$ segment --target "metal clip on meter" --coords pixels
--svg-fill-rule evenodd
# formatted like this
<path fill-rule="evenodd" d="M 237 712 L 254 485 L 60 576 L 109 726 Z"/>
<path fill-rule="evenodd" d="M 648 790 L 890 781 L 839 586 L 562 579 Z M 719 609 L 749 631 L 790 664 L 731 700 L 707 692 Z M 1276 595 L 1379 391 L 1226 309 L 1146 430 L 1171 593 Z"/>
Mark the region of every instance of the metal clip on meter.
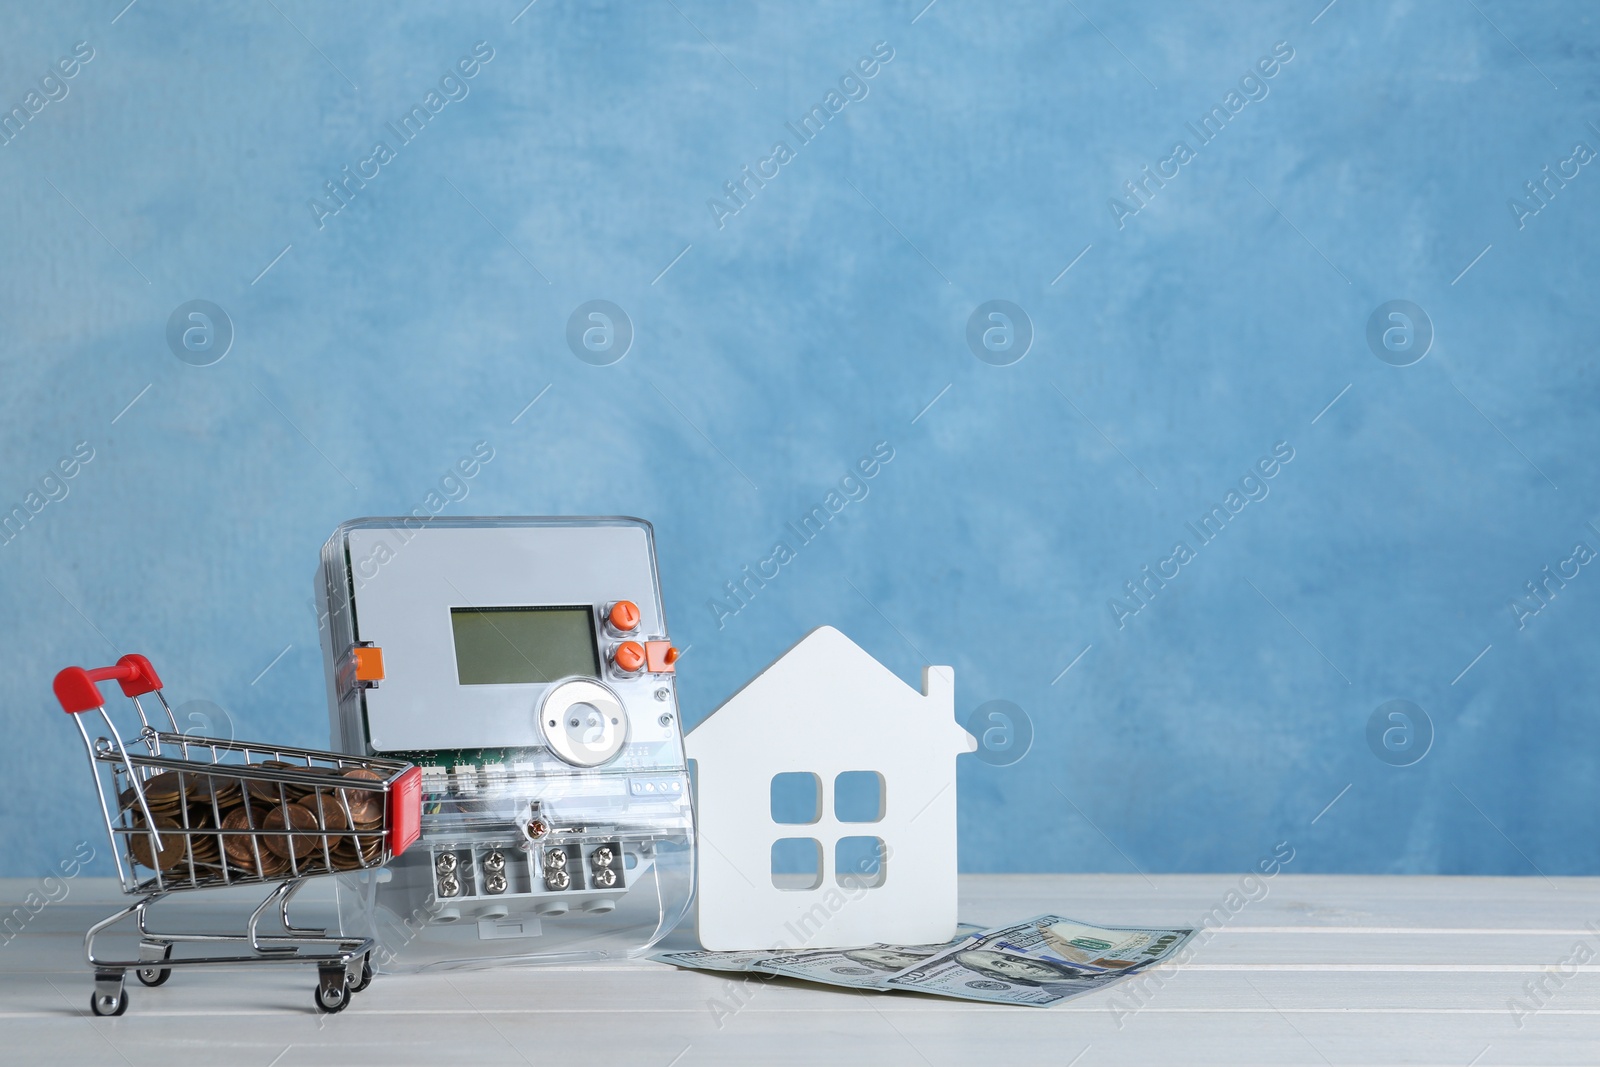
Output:
<path fill-rule="evenodd" d="M 633 518 L 418 519 L 364 518 L 342 524 L 324 547 L 318 582 L 333 742 L 343 752 L 404 758 L 423 768 L 422 841 L 384 870 L 345 879 L 340 886 L 341 922 L 378 938 L 378 959 L 388 970 L 638 955 L 666 934 L 686 912 L 692 888 L 694 827 L 673 678 L 677 653 L 666 632 L 651 526 Z"/>

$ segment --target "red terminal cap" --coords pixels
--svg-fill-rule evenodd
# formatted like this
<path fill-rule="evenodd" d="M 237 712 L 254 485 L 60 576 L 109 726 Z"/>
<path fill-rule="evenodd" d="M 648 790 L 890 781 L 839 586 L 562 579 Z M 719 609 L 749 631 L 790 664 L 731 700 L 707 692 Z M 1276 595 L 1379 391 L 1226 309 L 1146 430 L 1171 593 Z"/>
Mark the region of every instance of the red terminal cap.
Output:
<path fill-rule="evenodd" d="M 613 661 L 620 670 L 629 673 L 637 672 L 645 665 L 646 659 L 645 649 L 637 642 L 631 641 L 625 641 L 618 646 L 613 654 Z"/>
<path fill-rule="evenodd" d="M 620 633 L 630 633 L 638 628 L 640 621 L 640 611 L 636 604 L 628 600 L 619 600 L 612 605 L 608 614 L 608 622 L 614 630 Z"/>

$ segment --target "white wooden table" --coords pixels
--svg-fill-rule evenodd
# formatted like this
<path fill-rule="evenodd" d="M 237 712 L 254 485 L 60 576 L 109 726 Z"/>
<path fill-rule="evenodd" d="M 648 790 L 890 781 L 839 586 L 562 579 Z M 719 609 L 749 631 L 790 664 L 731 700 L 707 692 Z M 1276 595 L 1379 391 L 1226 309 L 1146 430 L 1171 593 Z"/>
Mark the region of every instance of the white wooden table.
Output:
<path fill-rule="evenodd" d="M 854 993 L 793 983 L 688 972 L 650 962 L 382 976 L 341 1015 L 320 1016 L 311 1009 L 312 968 L 177 971 L 165 986 L 149 990 L 128 977 L 131 1006 L 122 1018 L 100 1020 L 87 1013 L 92 978 L 81 958 L 81 931 L 122 901 L 109 882 L 76 880 L 65 900 L 45 907 L 0 952 L 0 1063 L 13 1064 L 252 1065 L 332 1064 L 525 1065 L 872 1064 L 988 1065 L 1011 1064 L 1438 1064 L 1600 1064 L 1600 879 L 1301 876 L 1284 873 L 1267 883 L 1267 895 L 1226 917 L 1186 966 L 1155 973 L 1137 996 L 1127 982 L 1051 1009 L 1001 1007 L 901 994 Z M 1032 875 L 963 877 L 963 920 L 993 925 L 1047 910 L 1108 924 L 1196 924 L 1241 884 L 1236 876 Z M 38 882 L 6 879 L 0 887 L 7 914 Z M 207 909 L 192 897 L 182 902 L 197 919 Z"/>

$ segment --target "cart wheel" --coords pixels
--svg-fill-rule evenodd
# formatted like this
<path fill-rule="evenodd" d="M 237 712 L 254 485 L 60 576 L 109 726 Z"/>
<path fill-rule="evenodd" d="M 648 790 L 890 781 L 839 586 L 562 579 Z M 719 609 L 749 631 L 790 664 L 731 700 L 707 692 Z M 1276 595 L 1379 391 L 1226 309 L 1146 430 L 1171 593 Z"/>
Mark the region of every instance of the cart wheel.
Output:
<path fill-rule="evenodd" d="M 157 987 L 168 981 L 171 975 L 171 968 L 140 967 L 136 971 L 136 976 L 141 983 L 148 987 Z"/>
<path fill-rule="evenodd" d="M 171 968 L 148 966 L 141 966 L 135 970 L 136 976 L 141 983 L 148 987 L 156 987 L 165 983 L 171 976 Z M 158 959 L 163 961 L 171 957 L 172 945 L 167 945 Z"/>
<path fill-rule="evenodd" d="M 91 996 L 91 1010 L 94 1015 L 115 1017 L 123 1015 L 127 1008 L 129 999 L 124 987 L 121 972 L 113 975 L 97 975 L 95 989 Z"/>
<path fill-rule="evenodd" d="M 319 1011 L 330 1014 L 339 1012 L 348 1006 L 351 996 L 350 987 L 342 967 L 322 971 L 319 983 L 314 994 L 314 1001 Z"/>
<path fill-rule="evenodd" d="M 353 993 L 360 993 L 370 986 L 373 979 L 373 972 L 369 956 L 363 956 L 359 979 L 355 984 L 351 985 L 349 991 Z"/>

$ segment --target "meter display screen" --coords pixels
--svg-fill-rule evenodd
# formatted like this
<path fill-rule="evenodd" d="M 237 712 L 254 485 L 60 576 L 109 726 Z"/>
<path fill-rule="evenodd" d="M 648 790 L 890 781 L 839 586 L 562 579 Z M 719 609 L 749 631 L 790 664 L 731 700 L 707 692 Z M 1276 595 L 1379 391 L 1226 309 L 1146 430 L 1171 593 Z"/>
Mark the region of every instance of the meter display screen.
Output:
<path fill-rule="evenodd" d="M 450 608 L 459 684 L 470 685 L 542 683 L 576 675 L 598 679 L 600 670 L 592 610 L 589 606 L 563 607 L 530 606 L 526 607 Z"/>

